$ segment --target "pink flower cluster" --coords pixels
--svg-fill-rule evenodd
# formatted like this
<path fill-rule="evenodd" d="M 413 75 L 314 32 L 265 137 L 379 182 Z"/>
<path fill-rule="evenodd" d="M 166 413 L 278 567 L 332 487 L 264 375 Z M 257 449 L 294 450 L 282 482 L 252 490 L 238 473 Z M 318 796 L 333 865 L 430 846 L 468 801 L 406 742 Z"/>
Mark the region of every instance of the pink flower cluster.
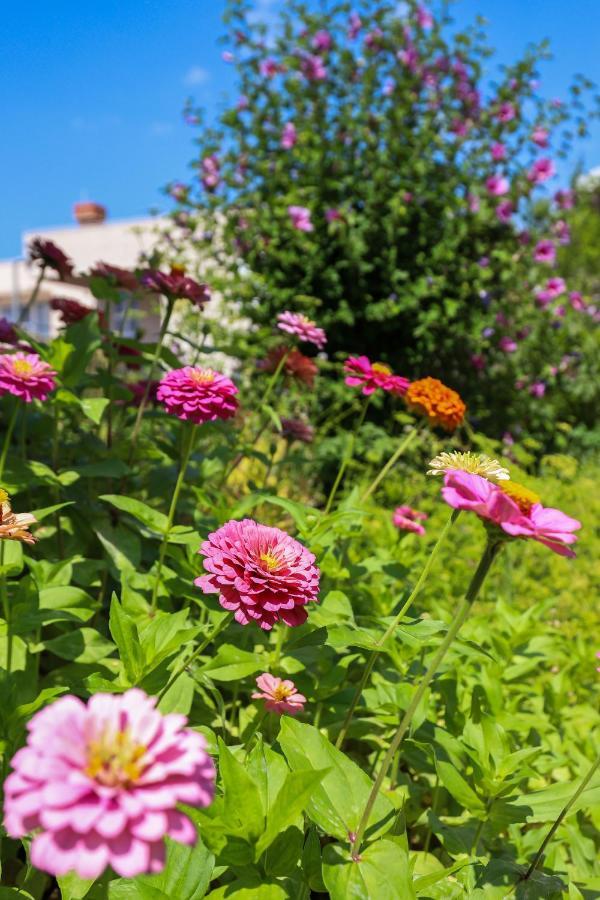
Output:
<path fill-rule="evenodd" d="M 289 149 L 293 148 L 297 141 L 297 132 L 293 122 L 286 122 L 281 132 L 280 146 L 284 149 Z"/>
<path fill-rule="evenodd" d="M 346 374 L 345 383 L 353 387 L 360 387 L 362 395 L 369 396 L 379 389 L 397 396 L 403 396 L 406 392 L 410 383 L 408 379 L 402 376 L 394 375 L 390 367 L 382 363 L 372 363 L 365 355 L 357 357 L 349 357 L 344 364 L 344 370 Z"/>
<path fill-rule="evenodd" d="M 220 179 L 220 166 L 218 158 L 213 154 L 202 159 L 201 164 L 201 181 L 206 190 L 213 191 L 219 185 Z"/>
<path fill-rule="evenodd" d="M 560 296 L 566 291 L 566 284 L 563 278 L 559 276 L 548 278 L 544 287 L 536 289 L 535 294 L 537 303 L 541 306 L 545 307 Z"/>
<path fill-rule="evenodd" d="M 180 369 L 171 370 L 161 379 L 157 392 L 157 399 L 164 404 L 167 412 L 183 420 L 190 421 L 197 425 L 218 419 L 225 420 L 235 415 L 238 405 L 235 395 L 238 391 L 236 385 L 227 377 L 213 370 L 192 366 L 186 366 Z"/>
<path fill-rule="evenodd" d="M 307 698 L 297 691 L 294 683 L 290 680 L 283 680 L 268 673 L 264 673 L 256 678 L 256 684 L 260 690 L 251 694 L 252 699 L 265 699 L 265 710 L 281 715 L 285 713 L 294 715 L 302 711 Z"/>
<path fill-rule="evenodd" d="M 535 185 L 543 183 L 555 175 L 555 167 L 553 161 L 548 158 L 540 158 L 534 162 L 527 175 L 528 180 Z"/>
<path fill-rule="evenodd" d="M 35 399 L 45 401 L 49 393 L 54 390 L 56 384 L 55 379 L 57 374 L 48 363 L 44 362 L 37 353 L 25 353 L 20 351 L 12 354 L 4 354 L 0 356 L 0 395 L 11 394 L 29 404 Z"/>
<path fill-rule="evenodd" d="M 326 335 L 323 329 L 316 326 L 315 322 L 309 319 L 302 314 L 294 313 L 290 311 L 285 311 L 277 315 L 277 327 L 281 330 L 296 336 L 302 341 L 314 344 L 318 349 L 323 349 L 327 341 Z"/>
<path fill-rule="evenodd" d="M 165 858 L 164 836 L 189 845 L 196 844 L 196 831 L 191 821 L 177 808 L 180 803 L 201 808 L 210 804 L 214 794 L 215 769 L 202 735 L 185 727 L 186 717 L 174 714 L 163 715 L 154 708 L 157 700 L 134 688 L 123 694 L 96 694 L 85 704 L 75 696 L 64 696 L 34 715 L 28 724 L 27 744 L 12 757 L 13 771 L 5 782 L 5 828 L 13 839 L 35 831 L 30 850 L 33 866 L 59 877 L 74 870 L 81 879 L 96 879 L 109 865 L 123 878 L 162 870 Z"/>
<path fill-rule="evenodd" d="M 292 226 L 297 230 L 305 232 L 312 232 L 314 227 L 311 221 L 311 214 L 309 209 L 305 207 L 296 205 L 289 205 L 287 210 L 290 217 Z"/>
<path fill-rule="evenodd" d="M 300 543 L 278 528 L 265 526 L 250 519 L 239 521 L 231 520 L 209 535 L 199 551 L 204 557 L 204 568 L 209 574 L 196 578 L 195 583 L 205 593 L 219 593 L 219 602 L 223 608 L 234 611 L 236 621 L 244 626 L 254 620 L 263 630 L 270 630 L 279 619 L 291 626 L 301 625 L 307 618 L 306 605 L 318 599 L 320 573 L 313 555 Z"/>
<path fill-rule="evenodd" d="M 499 486 L 478 475 L 457 470 L 451 470 L 446 473 L 442 493 L 445 500 L 452 508 L 472 511 L 482 518 L 495 524 L 511 537 L 530 538 L 542 543 L 559 555 L 570 557 L 576 556 L 568 545 L 575 543 L 578 537 L 573 533 L 581 527 L 581 523 L 556 509 L 543 507 L 539 502 L 519 502 L 506 492 L 510 490 L 511 482 Z"/>
<path fill-rule="evenodd" d="M 428 519 L 428 515 L 422 512 L 418 511 L 407 505 L 403 505 L 396 508 L 393 514 L 393 524 L 401 530 L 415 533 L 421 536 L 425 534 L 425 529 L 419 522 Z"/>

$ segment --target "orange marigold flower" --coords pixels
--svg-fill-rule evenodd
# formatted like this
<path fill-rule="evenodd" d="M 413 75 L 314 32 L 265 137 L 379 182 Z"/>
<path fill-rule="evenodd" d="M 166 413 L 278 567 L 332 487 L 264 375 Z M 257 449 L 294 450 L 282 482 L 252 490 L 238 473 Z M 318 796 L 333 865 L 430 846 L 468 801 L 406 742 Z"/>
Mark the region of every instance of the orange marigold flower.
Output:
<path fill-rule="evenodd" d="M 440 426 L 449 432 L 454 431 L 463 421 L 466 411 L 466 407 L 459 394 L 446 386 L 440 380 L 431 377 L 427 377 L 411 383 L 406 391 L 405 400 L 409 409 L 428 418 L 429 422 L 432 426 Z"/>

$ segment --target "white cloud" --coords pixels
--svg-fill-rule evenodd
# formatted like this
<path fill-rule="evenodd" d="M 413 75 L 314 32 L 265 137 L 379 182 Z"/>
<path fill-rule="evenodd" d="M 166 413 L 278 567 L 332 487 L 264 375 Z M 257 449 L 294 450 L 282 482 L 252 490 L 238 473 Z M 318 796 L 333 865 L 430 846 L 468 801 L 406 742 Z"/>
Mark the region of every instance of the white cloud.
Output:
<path fill-rule="evenodd" d="M 200 66 L 191 66 L 184 76 L 183 83 L 187 86 L 196 86 L 205 84 L 210 78 L 210 73 L 204 68 Z"/>

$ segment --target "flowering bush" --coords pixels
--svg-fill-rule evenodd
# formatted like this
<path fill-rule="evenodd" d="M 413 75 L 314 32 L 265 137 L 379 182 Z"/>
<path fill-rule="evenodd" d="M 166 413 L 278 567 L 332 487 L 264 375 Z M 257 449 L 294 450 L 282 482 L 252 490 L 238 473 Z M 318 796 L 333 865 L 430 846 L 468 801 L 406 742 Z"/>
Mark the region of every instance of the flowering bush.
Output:
<path fill-rule="evenodd" d="M 600 399 L 589 370 L 598 356 L 598 343 L 589 339 L 590 326 L 597 316 L 593 303 L 572 304 L 565 293 L 581 288 L 576 277 L 558 291 L 552 271 L 558 246 L 569 242 L 568 210 L 573 198 L 556 176 L 556 161 L 568 155 L 574 133 L 583 136 L 596 109 L 586 112 L 583 99 L 590 83 L 578 78 L 570 91 L 573 103 L 544 97 L 538 69 L 546 51 L 534 48 L 490 82 L 483 73 L 487 50 L 480 29 L 457 32 L 446 12 L 439 16 L 413 0 L 400 7 L 384 2 L 353 8 L 349 2 L 321 4 L 318 13 L 300 3 L 289 3 L 268 40 L 241 0 L 231 0 L 227 10 L 228 36 L 242 100 L 225 111 L 211 129 L 201 115 L 188 113 L 190 121 L 202 121 L 197 178 L 187 185 L 182 206 L 202 257 L 215 263 L 214 278 L 226 271 L 219 288 L 261 326 L 288 309 L 317 318 L 329 336 L 328 353 L 352 351 L 359 335 L 361 352 L 399 371 L 440 378 L 478 406 L 478 422 L 494 437 L 523 426 L 551 447 L 557 443 L 556 417 L 568 428 L 582 421 L 590 428 Z M 218 173 L 207 187 L 204 167 L 218 158 Z M 546 403 L 538 403 L 542 384 Z"/>

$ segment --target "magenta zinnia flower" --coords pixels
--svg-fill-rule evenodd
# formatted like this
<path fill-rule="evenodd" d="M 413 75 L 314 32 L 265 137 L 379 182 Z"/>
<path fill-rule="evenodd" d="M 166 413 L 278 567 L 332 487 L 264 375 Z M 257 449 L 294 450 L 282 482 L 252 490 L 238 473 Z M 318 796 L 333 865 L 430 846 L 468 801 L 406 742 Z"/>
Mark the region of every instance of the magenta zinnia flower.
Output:
<path fill-rule="evenodd" d="M 537 126 L 532 133 L 531 138 L 532 142 L 541 148 L 546 148 L 548 145 L 548 140 L 549 134 L 548 130 L 540 126 Z"/>
<path fill-rule="evenodd" d="M 534 184 L 540 184 L 551 178 L 555 173 L 555 167 L 553 161 L 548 158 L 540 158 L 534 162 L 527 174 L 528 180 Z"/>
<path fill-rule="evenodd" d="M 509 102 L 502 102 L 498 108 L 497 117 L 501 122 L 506 123 L 512 120 L 516 117 L 517 113 L 515 106 Z"/>
<path fill-rule="evenodd" d="M 311 214 L 309 209 L 303 206 L 289 205 L 287 209 L 293 227 L 297 230 L 307 232 L 312 232 L 314 227 L 311 221 Z"/>
<path fill-rule="evenodd" d="M 196 579 L 194 583 L 206 593 L 220 593 L 219 602 L 223 608 L 234 611 L 236 621 L 243 625 L 256 621 L 263 630 L 270 630 L 279 619 L 291 626 L 301 625 L 307 618 L 306 605 L 318 599 L 320 573 L 313 555 L 304 546 L 281 529 L 260 524 L 250 519 L 239 521 L 231 520 L 209 536 L 199 551 L 204 557 L 204 568 L 209 574 Z"/>
<path fill-rule="evenodd" d="M 29 722 L 27 743 L 12 759 L 13 772 L 5 782 L 5 827 L 12 838 L 21 838 L 30 832 L 36 832 L 31 844 L 31 861 L 35 867 L 58 877 L 74 870 L 81 879 L 96 879 L 109 865 L 123 878 L 162 870 L 165 857 L 164 836 L 189 845 L 196 843 L 196 831 L 190 820 L 176 808 L 181 802 L 196 807 L 209 806 L 214 794 L 215 770 L 202 735 L 185 727 L 186 717 L 174 714 L 164 715 L 154 709 L 156 700 L 133 688 L 122 695 L 97 693 L 86 704 L 74 696 L 64 696 L 33 716 Z"/>
<path fill-rule="evenodd" d="M 297 336 L 302 341 L 314 344 L 317 348 L 321 349 L 325 346 L 327 339 L 324 330 L 316 326 L 315 322 L 302 314 L 294 313 L 290 311 L 285 311 L 277 315 L 277 327 L 281 330 Z"/>
<path fill-rule="evenodd" d="M 213 370 L 192 366 L 186 366 L 180 369 L 171 370 L 162 379 L 157 390 L 157 399 L 164 404 L 168 413 L 184 420 L 199 424 L 218 419 L 226 420 L 235 415 L 238 405 L 234 395 L 238 392 L 236 385 L 227 377 Z"/>
<path fill-rule="evenodd" d="M 48 363 L 44 362 L 37 353 L 31 353 L 18 352 L 0 356 L 0 396 L 9 393 L 29 403 L 36 399 L 44 402 L 48 395 L 55 387 L 55 378 L 57 374 Z"/>
<path fill-rule="evenodd" d="M 547 279 L 545 287 L 536 289 L 535 293 L 537 302 L 542 306 L 546 306 L 552 301 L 562 295 L 566 290 L 566 284 L 563 278 L 558 276 Z"/>
<path fill-rule="evenodd" d="M 542 263 L 553 264 L 556 258 L 556 249 L 554 244 L 551 240 L 543 239 L 539 241 L 534 249 L 533 257 L 536 262 Z"/>
<path fill-rule="evenodd" d="M 318 52 L 326 52 L 332 47 L 333 41 L 331 34 L 326 30 L 323 29 L 316 32 L 311 42 L 312 47 Z"/>
<path fill-rule="evenodd" d="M 509 192 L 510 186 L 508 181 L 504 176 L 498 175 L 491 175 L 486 181 L 486 185 L 488 192 L 493 196 L 501 196 Z"/>
<path fill-rule="evenodd" d="M 393 524 L 401 530 L 413 532 L 421 536 L 425 534 L 425 529 L 420 523 L 428 518 L 427 514 L 416 510 L 409 506 L 404 505 L 396 508 L 393 514 Z"/>
<path fill-rule="evenodd" d="M 508 224 L 510 222 L 514 209 L 513 203 L 509 200 L 502 200 L 497 206 L 495 212 L 498 220 L 504 224 Z"/>
<path fill-rule="evenodd" d="M 499 486 L 478 475 L 457 470 L 451 470 L 446 473 L 442 493 L 445 500 L 453 508 L 473 511 L 482 518 L 496 524 L 507 534 L 513 537 L 531 538 L 543 544 L 561 556 L 574 557 L 574 552 L 567 546 L 576 542 L 577 537 L 573 532 L 581 527 L 581 523 L 556 509 L 543 507 L 534 493 L 513 481 L 504 482 Z"/>
<path fill-rule="evenodd" d="M 349 357 L 344 364 L 344 370 L 347 374 L 345 381 L 346 385 L 360 387 L 363 395 L 368 396 L 373 393 L 379 388 L 396 396 L 405 394 L 410 383 L 408 379 L 401 376 L 394 375 L 390 367 L 382 363 L 373 363 L 365 356 Z"/>
<path fill-rule="evenodd" d="M 294 715 L 302 711 L 307 698 L 297 691 L 294 683 L 290 680 L 283 680 L 268 673 L 264 673 L 256 678 L 256 683 L 260 691 L 252 693 L 252 699 L 265 699 L 265 709 L 280 715 L 284 713 Z"/>
<path fill-rule="evenodd" d="M 280 142 L 280 146 L 285 149 L 289 149 L 293 148 L 297 141 L 297 132 L 295 126 L 292 122 L 286 122 L 282 130 Z"/>
<path fill-rule="evenodd" d="M 307 53 L 302 56 L 300 64 L 301 72 L 308 81 L 320 81 L 327 79 L 327 70 L 321 58 L 317 55 Z"/>
<path fill-rule="evenodd" d="M 506 157 L 506 147 L 503 143 L 495 142 L 491 147 L 491 153 L 493 160 L 498 161 L 504 160 Z"/>

